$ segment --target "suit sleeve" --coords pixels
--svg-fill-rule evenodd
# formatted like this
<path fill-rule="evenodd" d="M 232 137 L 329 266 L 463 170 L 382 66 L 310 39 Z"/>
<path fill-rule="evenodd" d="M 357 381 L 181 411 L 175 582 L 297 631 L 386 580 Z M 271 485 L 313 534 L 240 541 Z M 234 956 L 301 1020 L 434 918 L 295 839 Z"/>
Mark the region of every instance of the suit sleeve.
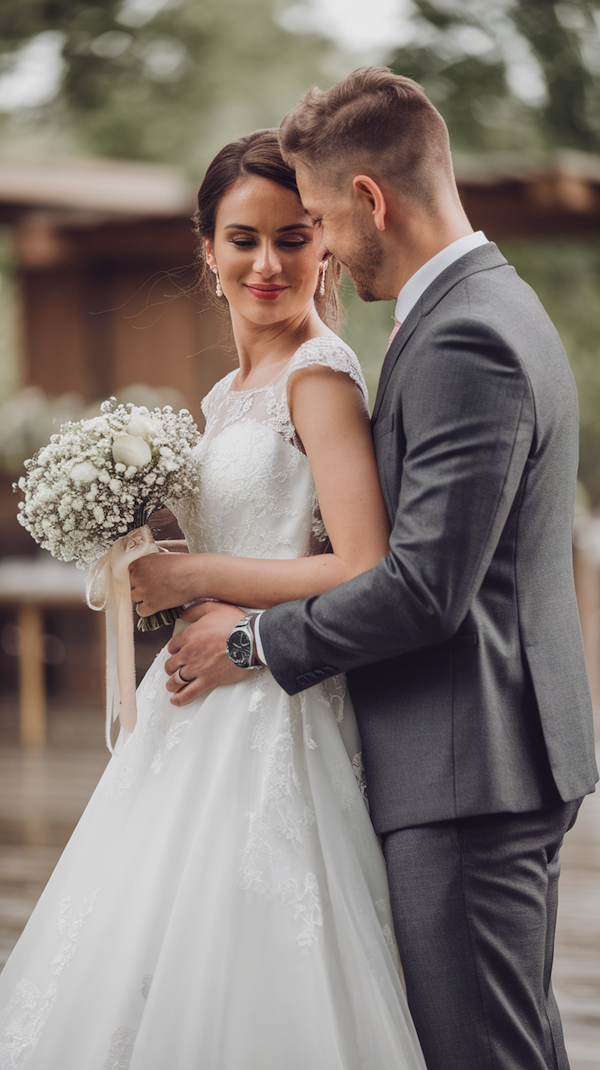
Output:
<path fill-rule="evenodd" d="M 503 338 L 482 322 L 459 318 L 436 329 L 420 350 L 414 345 L 404 366 L 401 411 L 396 412 L 396 426 L 403 426 L 406 443 L 399 494 L 388 554 L 373 569 L 324 594 L 271 608 L 261 618 L 261 636 L 268 666 L 281 686 L 291 695 L 328 676 L 446 640 L 456 633 L 483 581 L 518 489 L 533 441 L 534 413 L 530 384 L 518 356 Z"/>

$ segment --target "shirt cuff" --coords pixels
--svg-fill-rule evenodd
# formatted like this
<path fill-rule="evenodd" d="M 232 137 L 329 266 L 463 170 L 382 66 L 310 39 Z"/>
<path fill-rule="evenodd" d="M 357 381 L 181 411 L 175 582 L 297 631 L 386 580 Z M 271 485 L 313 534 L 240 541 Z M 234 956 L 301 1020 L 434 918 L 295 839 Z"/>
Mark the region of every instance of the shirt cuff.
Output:
<path fill-rule="evenodd" d="M 257 656 L 263 665 L 267 665 L 265 654 L 260 635 L 260 619 L 264 611 L 260 611 L 255 615 L 254 624 L 254 631 L 255 647 Z"/>

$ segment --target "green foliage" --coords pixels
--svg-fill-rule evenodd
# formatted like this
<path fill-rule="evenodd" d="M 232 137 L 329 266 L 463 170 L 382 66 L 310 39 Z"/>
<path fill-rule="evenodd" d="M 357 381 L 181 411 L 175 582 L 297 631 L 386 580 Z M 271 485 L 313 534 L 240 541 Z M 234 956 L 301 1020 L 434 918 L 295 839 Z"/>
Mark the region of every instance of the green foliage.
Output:
<path fill-rule="evenodd" d="M 367 304 L 362 301 L 345 275 L 342 286 L 342 295 L 346 315 L 343 336 L 348 345 L 355 351 L 359 359 L 367 384 L 371 409 L 374 404 L 380 372 L 391 332 L 394 325 L 395 301 Z"/>
<path fill-rule="evenodd" d="M 394 53 L 390 63 L 394 70 L 419 80 L 448 123 L 454 148 L 463 151 L 565 146 L 600 152 L 600 61 L 600 0 L 514 0 L 510 3 L 486 0 L 414 0 L 416 10 L 414 42 Z"/>
<path fill-rule="evenodd" d="M 258 126 L 276 125 L 311 81 L 323 81 L 323 64 L 332 52 L 332 45 L 314 34 L 291 34 L 276 23 L 270 0 L 162 0 L 46 0 L 4 0 L 0 8 L 0 49 L 6 69 L 18 56 L 18 50 L 48 30 L 61 35 L 64 73 L 57 99 L 30 116 L 30 122 L 47 123 L 56 114 L 74 130 L 79 146 L 86 151 L 109 156 L 178 162 L 196 174 L 226 141 Z"/>
<path fill-rule="evenodd" d="M 544 0 L 519 0 L 511 14 L 515 26 L 527 40 L 540 66 L 546 86 L 547 98 L 540 112 L 548 139 L 555 144 L 593 151 L 600 150 L 600 125 L 598 114 L 600 99 L 598 52 L 600 45 L 599 29 L 600 3 L 596 0 L 571 0 L 567 3 Z"/>
<path fill-rule="evenodd" d="M 556 325 L 568 355 L 578 388 L 580 407 L 580 479 L 587 490 L 592 506 L 600 507 L 600 248 L 597 241 L 546 240 L 533 243 L 502 243 L 502 251 L 521 276 L 533 287 Z"/>

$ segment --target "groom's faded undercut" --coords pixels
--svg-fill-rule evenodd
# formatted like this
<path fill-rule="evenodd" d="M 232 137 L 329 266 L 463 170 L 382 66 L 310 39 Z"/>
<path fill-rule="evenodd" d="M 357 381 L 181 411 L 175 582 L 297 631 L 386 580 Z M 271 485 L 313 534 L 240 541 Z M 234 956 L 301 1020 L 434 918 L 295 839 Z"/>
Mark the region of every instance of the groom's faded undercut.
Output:
<path fill-rule="evenodd" d="M 284 158 L 294 168 L 298 162 L 318 173 L 323 180 L 339 189 L 344 186 L 351 171 L 355 174 L 363 172 L 384 179 L 424 207 L 434 207 L 439 188 L 454 182 L 447 127 L 441 116 L 416 82 L 385 67 L 373 66 L 358 69 L 343 81 L 325 91 L 313 86 L 298 105 L 284 117 L 278 132 Z"/>

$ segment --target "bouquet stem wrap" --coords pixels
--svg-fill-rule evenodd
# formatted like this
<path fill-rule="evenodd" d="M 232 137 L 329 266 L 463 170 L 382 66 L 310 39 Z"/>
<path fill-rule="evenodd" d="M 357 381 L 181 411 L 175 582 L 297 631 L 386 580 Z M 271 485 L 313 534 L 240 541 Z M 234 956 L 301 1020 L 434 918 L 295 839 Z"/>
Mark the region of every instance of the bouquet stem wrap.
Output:
<path fill-rule="evenodd" d="M 118 539 L 89 571 L 86 584 L 86 597 L 88 605 L 95 610 L 105 609 L 106 617 L 106 742 L 109 750 L 114 754 L 111 740 L 111 727 L 119 716 L 122 732 L 129 734 L 133 732 L 137 720 L 134 639 L 129 571 L 130 564 L 147 554 L 160 552 L 149 527 L 145 525 Z"/>

